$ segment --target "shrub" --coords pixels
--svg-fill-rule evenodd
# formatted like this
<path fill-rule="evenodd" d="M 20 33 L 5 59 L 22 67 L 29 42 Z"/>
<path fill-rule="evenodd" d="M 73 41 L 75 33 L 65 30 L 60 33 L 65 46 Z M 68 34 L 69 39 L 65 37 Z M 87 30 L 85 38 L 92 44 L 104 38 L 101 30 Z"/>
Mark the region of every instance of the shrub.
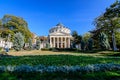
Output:
<path fill-rule="evenodd" d="M 31 66 L 27 65 L 13 66 L 0 66 L 0 72 L 6 72 L 4 71 L 12 72 L 16 72 L 21 73 L 26 72 L 24 73 L 34 72 L 47 73 L 45 72 L 50 73 L 57 73 L 55 72 L 62 73 L 77 73 L 75 72 L 80 73 L 87 73 L 94 72 L 109 71 L 116 71 L 120 70 L 120 64 L 116 64 L 110 63 L 108 64 L 97 64 L 84 66 L 80 66 L 76 65 L 77 66 L 47 66 L 41 65 Z"/>
<path fill-rule="evenodd" d="M 50 51 L 50 49 L 48 48 L 41 48 L 42 51 Z"/>
<path fill-rule="evenodd" d="M 53 73 L 57 72 L 64 73 L 72 73 L 70 72 L 75 73 L 77 72 L 84 73 L 96 72 L 103 71 L 120 71 L 120 64 L 116 64 L 111 63 L 107 64 L 96 64 L 84 66 L 77 66 L 79 65 L 73 66 L 47 66 L 41 65 L 31 66 L 27 65 L 15 66 L 0 66 L 0 72 L 6 72 L 4 71 L 13 72 L 26 72 L 26 73 L 30 72 L 34 72 L 47 73 L 45 72 L 49 73 Z"/>

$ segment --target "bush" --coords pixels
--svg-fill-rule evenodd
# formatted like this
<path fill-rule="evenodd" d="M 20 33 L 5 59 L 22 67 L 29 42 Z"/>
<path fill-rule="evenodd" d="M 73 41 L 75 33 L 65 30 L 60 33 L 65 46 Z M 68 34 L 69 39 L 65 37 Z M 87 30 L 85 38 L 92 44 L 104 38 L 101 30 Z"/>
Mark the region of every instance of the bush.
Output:
<path fill-rule="evenodd" d="M 94 72 L 98 72 L 105 71 L 103 72 L 108 71 L 118 71 L 119 70 L 120 72 L 120 64 L 116 64 L 110 63 L 108 64 L 98 64 L 83 66 L 77 66 L 79 65 L 73 66 L 47 66 L 41 65 L 31 66 L 27 65 L 13 66 L 0 66 L 0 72 L 6 72 L 4 71 L 12 72 L 16 72 L 21 73 L 26 72 L 24 73 L 34 72 L 47 73 L 45 72 L 50 73 L 68 73 L 66 74 L 71 73 L 77 73 L 75 72 L 80 73 L 87 73 Z"/>
<path fill-rule="evenodd" d="M 41 48 L 42 51 L 50 51 L 50 49 L 48 48 Z"/>
<path fill-rule="evenodd" d="M 77 51 L 77 49 L 75 48 L 49 48 L 50 51 L 56 51 L 54 52 L 59 51 Z"/>
<path fill-rule="evenodd" d="M 2 51 L 2 49 L 4 48 L 0 47 L 0 51 Z"/>

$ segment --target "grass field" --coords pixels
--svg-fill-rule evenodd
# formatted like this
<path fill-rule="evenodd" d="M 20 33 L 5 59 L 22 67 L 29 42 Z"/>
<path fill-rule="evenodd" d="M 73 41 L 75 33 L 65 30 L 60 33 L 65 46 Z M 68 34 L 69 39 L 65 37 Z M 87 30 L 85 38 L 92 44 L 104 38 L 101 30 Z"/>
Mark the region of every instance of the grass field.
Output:
<path fill-rule="evenodd" d="M 32 65 L 37 65 L 42 64 L 48 66 L 52 65 L 61 66 L 66 65 L 71 66 L 78 65 L 82 66 L 90 64 L 106 63 L 118 63 L 119 65 L 120 61 L 120 57 L 109 56 L 105 56 L 109 54 L 108 52 L 104 53 L 106 52 L 92 53 L 85 53 L 69 52 L 56 52 L 44 51 L 40 51 L 34 50 L 36 51 L 28 51 L 12 52 L 7 53 L 12 56 L 10 57 L 1 57 L 0 61 L 0 65 L 19 65 L 23 64 Z M 109 53 L 112 54 L 114 53 Z"/>
<path fill-rule="evenodd" d="M 73 66 L 78 65 L 83 66 L 91 64 L 108 63 L 113 63 L 120 64 L 120 61 L 119 52 L 106 51 L 102 51 L 95 53 L 89 53 L 71 52 L 57 52 L 43 51 L 39 51 L 35 50 L 33 51 L 22 51 L 18 52 L 12 51 L 8 53 L 10 56 L 1 57 L 0 60 L 0 65 L 15 65 L 15 66 L 24 64 L 29 65 L 33 65 L 31 66 L 42 64 L 46 66 L 62 66 L 66 65 L 69 66 Z M 24 80 L 48 80 L 49 77 L 49 80 L 119 80 L 120 76 L 120 71 L 106 71 L 108 72 L 103 72 L 89 73 L 81 74 L 77 73 L 71 74 L 65 74 L 55 73 L 51 74 L 47 73 L 43 74 L 37 73 L 16 73 L 7 73 L 9 72 L 0 73 L 0 80 L 21 80 L 19 79 Z M 116 56 L 117 55 L 119 56 Z"/>

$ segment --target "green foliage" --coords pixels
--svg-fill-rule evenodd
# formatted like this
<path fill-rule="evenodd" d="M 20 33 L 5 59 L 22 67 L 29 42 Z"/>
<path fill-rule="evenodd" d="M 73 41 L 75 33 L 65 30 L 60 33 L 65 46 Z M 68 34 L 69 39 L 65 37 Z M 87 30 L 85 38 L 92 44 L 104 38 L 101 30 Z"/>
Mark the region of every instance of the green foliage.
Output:
<path fill-rule="evenodd" d="M 91 38 L 91 33 L 85 33 L 82 37 L 82 39 L 86 42 L 88 42 L 89 38 Z"/>
<path fill-rule="evenodd" d="M 100 33 L 101 31 L 106 33 L 109 34 L 110 34 L 109 37 L 109 41 L 110 39 L 113 45 L 111 46 L 113 46 L 113 50 L 116 50 L 116 44 L 114 32 L 115 34 L 116 30 L 120 28 L 120 1 L 117 0 L 116 2 L 109 6 L 111 7 L 105 9 L 107 10 L 101 15 L 95 19 L 94 23 L 96 27 L 96 28 Z"/>
<path fill-rule="evenodd" d="M 73 48 L 77 48 L 75 46 L 78 44 L 80 44 L 82 37 L 81 35 L 77 35 L 79 34 L 75 31 L 73 31 L 72 34 L 73 39 L 72 44 L 73 42 Z"/>
<path fill-rule="evenodd" d="M 33 46 L 32 48 L 32 39 L 30 37 L 28 40 L 29 46 L 29 50 L 32 50 Z"/>
<path fill-rule="evenodd" d="M 20 51 L 23 47 L 24 43 L 24 36 L 19 32 L 15 34 L 13 44 L 14 48 L 16 51 Z"/>
<path fill-rule="evenodd" d="M 93 50 L 93 40 L 94 39 L 90 38 L 88 40 L 88 50 Z"/>
<path fill-rule="evenodd" d="M 120 49 L 120 32 L 119 31 L 115 33 L 116 35 L 115 34 L 116 39 L 116 43 L 118 48 Z"/>
<path fill-rule="evenodd" d="M 106 50 L 110 49 L 110 47 L 107 35 L 105 33 L 101 32 L 99 36 L 99 42 L 101 49 Z"/>
<path fill-rule="evenodd" d="M 41 41 L 38 39 L 36 42 L 36 49 L 39 50 L 40 48 Z"/>
<path fill-rule="evenodd" d="M 50 48 L 50 44 L 48 43 L 46 43 L 46 48 Z"/>
<path fill-rule="evenodd" d="M 81 50 L 85 50 L 85 46 L 86 44 L 83 39 L 81 42 Z"/>
<path fill-rule="evenodd" d="M 15 33 L 17 33 L 17 32 L 21 32 L 24 37 L 25 42 L 28 42 L 28 39 L 32 37 L 32 35 L 29 29 L 28 29 L 28 25 L 27 22 L 22 18 L 21 17 L 18 17 L 13 15 L 4 15 L 4 17 L 2 18 L 2 24 L 3 24 L 2 29 L 0 30 L 2 37 L 5 37 L 8 36 L 7 33 L 9 33 L 10 35 L 13 35 L 14 37 Z M 8 30 L 11 31 L 11 33 L 8 32 Z M 11 37 L 11 40 L 13 40 L 13 37 Z M 6 31 L 6 32 L 5 31 Z M 5 32 L 5 33 L 4 32 Z"/>
<path fill-rule="evenodd" d="M 42 51 L 50 51 L 50 49 L 48 48 L 41 48 Z"/>

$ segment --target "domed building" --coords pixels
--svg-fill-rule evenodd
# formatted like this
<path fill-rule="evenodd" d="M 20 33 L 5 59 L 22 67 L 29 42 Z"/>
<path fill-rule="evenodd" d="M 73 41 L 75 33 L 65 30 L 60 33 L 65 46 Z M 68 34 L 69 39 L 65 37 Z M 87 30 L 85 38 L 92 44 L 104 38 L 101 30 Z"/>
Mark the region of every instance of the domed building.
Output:
<path fill-rule="evenodd" d="M 49 30 L 49 37 L 50 47 L 53 48 L 70 48 L 71 42 L 71 38 L 72 38 L 70 29 L 64 26 L 63 24 L 59 23 L 57 25 Z"/>

